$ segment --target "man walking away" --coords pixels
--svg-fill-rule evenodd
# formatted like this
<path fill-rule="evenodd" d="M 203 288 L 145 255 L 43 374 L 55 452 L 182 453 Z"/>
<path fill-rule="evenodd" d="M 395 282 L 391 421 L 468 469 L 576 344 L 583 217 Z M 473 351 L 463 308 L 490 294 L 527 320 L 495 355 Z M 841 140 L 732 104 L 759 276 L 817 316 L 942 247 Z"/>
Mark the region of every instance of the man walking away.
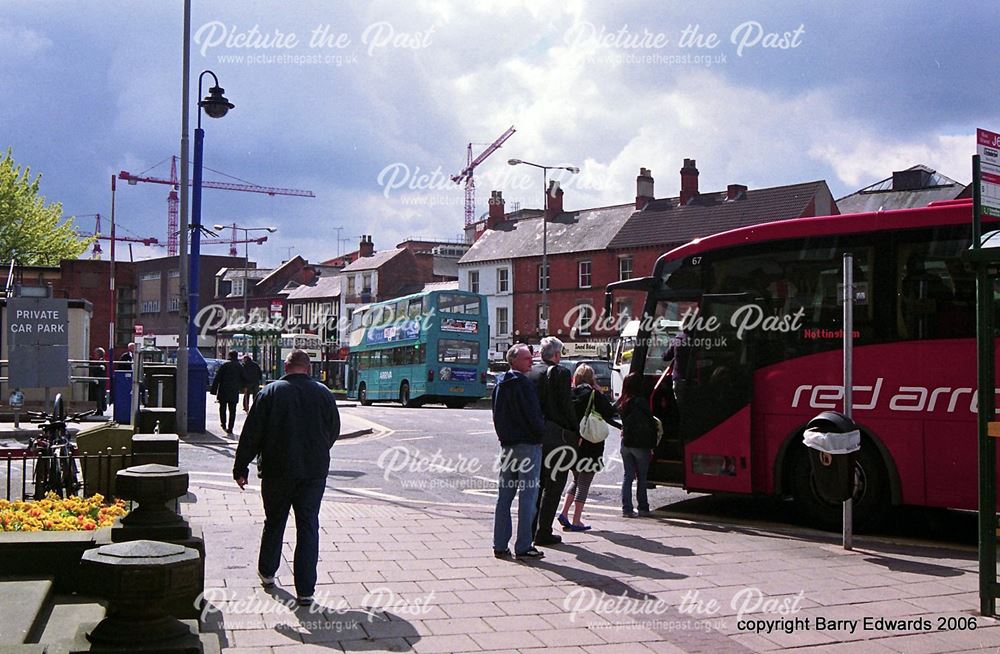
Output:
<path fill-rule="evenodd" d="M 304 607 L 312 603 L 316 585 L 319 541 L 319 512 L 330 465 L 330 450 L 340 433 L 340 419 L 334 397 L 323 385 L 309 377 L 310 359 L 303 350 L 294 350 L 285 358 L 285 376 L 264 388 L 248 415 L 237 449 L 233 473 L 236 482 L 242 490 L 247 482 L 250 462 L 260 454 L 258 469 L 265 516 L 258 561 L 258 574 L 264 588 L 273 587 L 280 562 L 283 538 L 289 510 L 295 509 L 296 541 L 293 565 L 294 581 L 298 604 Z"/>
<path fill-rule="evenodd" d="M 260 367 L 253 359 L 251 354 L 248 353 L 243 356 L 242 363 L 243 378 L 244 384 L 243 407 L 244 412 L 249 412 L 252 397 L 253 404 L 256 404 L 256 395 L 260 388 L 262 377 L 262 372 Z"/>
<path fill-rule="evenodd" d="M 519 559 L 539 559 L 544 555 L 532 546 L 532 525 L 536 510 L 536 499 L 538 494 L 541 459 L 541 441 L 544 434 L 545 425 L 536 393 L 525 375 L 531 369 L 532 355 L 526 344 L 516 344 L 508 350 L 506 357 L 512 368 L 500 377 L 492 393 L 492 408 L 494 424 L 501 446 L 498 492 L 494 523 L 494 556 L 501 559 L 510 557 L 509 543 L 512 533 L 511 506 L 516 493 L 518 497 L 518 524 L 514 550 Z"/>
<path fill-rule="evenodd" d="M 227 435 L 232 435 L 235 424 L 236 409 L 243 383 L 243 371 L 238 361 L 238 353 L 230 350 L 227 361 L 218 368 L 211 389 L 211 393 L 216 396 L 220 406 L 220 422 Z"/>
<path fill-rule="evenodd" d="M 551 531 L 567 479 L 569 468 L 557 450 L 565 447 L 567 456 L 575 457 L 573 446 L 579 438 L 578 421 L 572 401 L 570 370 L 559 365 L 563 343 L 555 337 L 544 337 L 540 343 L 540 354 L 543 361 L 532 368 L 528 377 L 533 381 L 539 397 L 546 428 L 543 443 L 543 462 L 541 476 L 541 487 L 534 540 L 536 546 L 561 544 L 562 538 Z M 558 467 L 553 467 L 553 463 L 563 463 Z"/>

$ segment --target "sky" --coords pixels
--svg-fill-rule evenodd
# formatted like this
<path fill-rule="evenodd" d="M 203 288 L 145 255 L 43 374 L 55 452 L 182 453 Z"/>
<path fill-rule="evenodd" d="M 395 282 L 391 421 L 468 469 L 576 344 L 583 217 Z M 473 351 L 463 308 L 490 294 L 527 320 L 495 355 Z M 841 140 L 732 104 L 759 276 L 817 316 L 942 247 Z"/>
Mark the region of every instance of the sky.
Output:
<path fill-rule="evenodd" d="M 978 126 L 1000 132 L 994 56 L 1000 4 L 959 1 L 804 2 L 515 0 L 305 1 L 191 0 L 191 127 L 193 131 L 199 72 L 211 69 L 235 108 L 221 120 L 204 117 L 206 179 L 310 190 L 314 199 L 206 189 L 203 198 L 202 223 L 277 228 L 265 245 L 250 245 L 250 258 L 270 267 L 298 254 L 315 263 L 355 249 L 362 234 L 371 234 L 377 250 L 390 249 L 406 237 L 460 239 L 464 222 L 464 189 L 449 179 L 465 167 L 469 142 L 476 155 L 513 125 L 516 132 L 476 169 L 476 215 L 485 213 L 491 189 L 502 191 L 508 207 L 539 208 L 543 201 L 541 170 L 506 164 L 512 158 L 581 170 L 550 173 L 563 184 L 566 211 L 632 202 L 639 167 L 651 168 L 657 197 L 677 196 L 683 159 L 696 159 L 702 191 L 722 190 L 731 182 L 758 188 L 824 179 L 838 198 L 919 162 L 967 184 Z M 107 233 L 111 206 L 110 178 L 121 170 L 168 178 L 170 155 L 180 154 L 183 2 L 4 0 L 0 21 L 0 146 L 42 178 L 41 193 L 91 234 L 97 212 Z M 120 183 L 115 202 L 119 233 L 166 240 L 168 186 Z M 131 257 L 164 256 L 165 249 L 135 245 Z M 225 254 L 227 246 L 210 246 L 203 252 Z"/>

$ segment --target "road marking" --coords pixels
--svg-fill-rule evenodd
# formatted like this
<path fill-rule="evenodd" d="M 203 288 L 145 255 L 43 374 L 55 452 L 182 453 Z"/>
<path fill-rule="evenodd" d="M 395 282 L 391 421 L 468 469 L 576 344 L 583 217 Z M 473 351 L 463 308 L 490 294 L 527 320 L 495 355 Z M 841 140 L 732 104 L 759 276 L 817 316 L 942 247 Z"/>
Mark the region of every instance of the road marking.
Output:
<path fill-rule="evenodd" d="M 404 442 L 422 440 L 431 439 L 435 438 L 432 436 L 423 436 L 419 437 L 413 437 L 396 439 L 400 442 Z M 399 433 L 398 431 L 395 433 Z"/>
<path fill-rule="evenodd" d="M 472 435 L 495 434 L 495 430 L 483 430 L 481 431 L 470 431 L 466 432 L 467 434 Z"/>

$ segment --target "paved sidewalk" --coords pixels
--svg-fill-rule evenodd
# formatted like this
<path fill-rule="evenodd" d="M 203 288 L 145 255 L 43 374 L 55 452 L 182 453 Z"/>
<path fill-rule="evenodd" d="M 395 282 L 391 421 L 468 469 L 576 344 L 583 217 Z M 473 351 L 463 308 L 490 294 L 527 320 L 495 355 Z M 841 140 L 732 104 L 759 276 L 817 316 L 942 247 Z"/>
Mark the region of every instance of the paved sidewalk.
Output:
<path fill-rule="evenodd" d="M 321 514 L 319 609 L 289 609 L 294 594 L 290 564 L 295 531 L 290 517 L 278 588 L 268 593 L 258 586 L 255 569 L 262 514 L 258 488 L 194 483 L 182 511 L 204 529 L 207 549 L 206 595 L 210 602 L 208 626 L 218 632 L 227 651 L 239 654 L 345 651 L 482 652 L 691 652 L 760 652 L 790 649 L 806 652 L 956 652 L 1000 649 L 1000 627 L 996 621 L 978 616 L 976 561 L 973 550 L 902 544 L 856 537 L 856 551 L 845 552 L 834 535 L 790 528 L 727 525 L 663 518 L 638 519 L 604 518 L 587 534 L 564 534 L 564 545 L 544 548 L 546 558 L 532 563 L 498 560 L 491 555 L 492 512 L 487 508 L 454 510 L 377 502 L 342 491 L 328 491 Z"/>

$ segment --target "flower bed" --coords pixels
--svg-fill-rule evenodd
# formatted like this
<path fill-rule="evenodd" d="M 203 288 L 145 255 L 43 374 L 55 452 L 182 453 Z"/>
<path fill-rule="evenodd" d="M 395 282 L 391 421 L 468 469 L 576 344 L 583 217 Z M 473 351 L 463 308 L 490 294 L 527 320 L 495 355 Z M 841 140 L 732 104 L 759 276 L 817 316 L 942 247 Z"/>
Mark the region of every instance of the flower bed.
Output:
<path fill-rule="evenodd" d="M 88 498 L 75 497 L 61 498 L 51 491 L 44 499 L 35 501 L 20 501 L 10 502 L 0 499 L 0 531 L 18 531 L 23 532 L 46 531 L 90 531 L 103 527 L 111 526 L 115 518 L 125 515 L 127 511 L 123 501 L 117 499 L 112 505 L 104 505 L 104 496 L 97 494 Z"/>

